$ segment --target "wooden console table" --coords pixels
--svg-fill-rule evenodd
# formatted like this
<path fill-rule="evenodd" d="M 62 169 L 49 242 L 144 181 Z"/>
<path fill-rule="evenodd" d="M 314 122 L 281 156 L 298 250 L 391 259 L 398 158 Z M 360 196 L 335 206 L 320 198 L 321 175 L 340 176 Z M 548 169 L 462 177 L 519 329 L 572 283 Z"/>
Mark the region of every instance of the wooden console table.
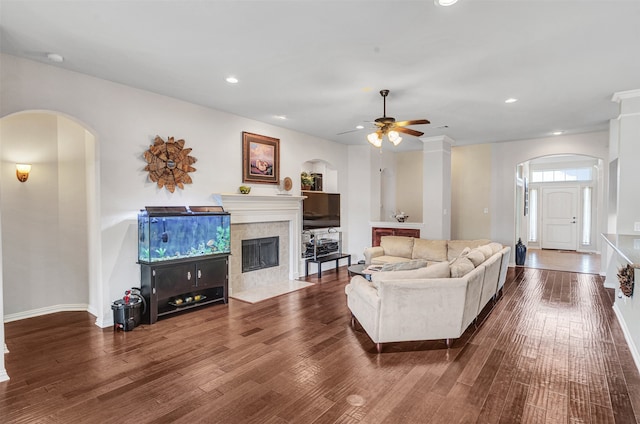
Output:
<path fill-rule="evenodd" d="M 411 237 L 420 238 L 420 229 L 406 228 L 398 228 L 376 227 L 372 227 L 372 246 L 380 246 L 380 240 L 382 236 L 404 236 Z"/>
<path fill-rule="evenodd" d="M 335 260 L 336 265 L 335 266 L 337 272 L 339 264 L 339 260 L 346 258 L 348 259 L 348 266 L 351 266 L 351 255 L 343 253 L 334 253 L 328 255 L 322 256 L 315 258 L 310 258 L 306 260 L 305 265 L 305 277 L 308 276 L 309 263 L 316 263 L 318 268 L 318 278 L 322 278 L 322 263 L 333 261 Z"/>

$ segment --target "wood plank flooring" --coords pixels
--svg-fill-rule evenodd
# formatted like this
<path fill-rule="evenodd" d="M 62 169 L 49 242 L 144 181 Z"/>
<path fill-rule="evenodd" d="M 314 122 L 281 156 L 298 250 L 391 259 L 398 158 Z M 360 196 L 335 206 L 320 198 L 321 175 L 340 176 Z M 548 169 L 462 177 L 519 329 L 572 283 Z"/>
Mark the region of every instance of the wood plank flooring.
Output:
<path fill-rule="evenodd" d="M 613 291 L 604 289 L 599 275 L 511 267 L 502 297 L 484 311 L 477 329 L 473 326 L 447 350 L 443 340 L 388 344 L 381 355 L 361 328 L 352 329 L 343 289 L 348 280 L 345 267 L 324 273 L 320 281 L 314 275 L 306 279 L 318 285 L 253 305 L 237 301 L 171 317 L 126 333 L 97 328 L 88 313 L 70 312 L 6 323 L 6 368 L 12 380 L 0 384 L 0 423 L 10 423 L 395 423 L 637 423 L 640 416 L 640 378 L 612 309 Z"/>
<path fill-rule="evenodd" d="M 597 274 L 601 272 L 601 255 L 597 253 L 591 253 L 559 250 L 547 249 L 538 249 L 530 248 L 528 250 L 524 266 L 531 268 L 555 270 Z"/>

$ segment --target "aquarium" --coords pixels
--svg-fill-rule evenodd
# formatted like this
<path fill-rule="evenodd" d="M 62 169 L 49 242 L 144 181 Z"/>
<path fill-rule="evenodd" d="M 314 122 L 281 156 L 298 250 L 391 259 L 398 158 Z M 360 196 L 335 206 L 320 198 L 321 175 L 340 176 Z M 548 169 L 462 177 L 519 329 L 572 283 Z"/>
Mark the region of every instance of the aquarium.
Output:
<path fill-rule="evenodd" d="M 230 254 L 230 215 L 220 207 L 215 206 L 185 207 L 147 207 L 138 213 L 138 261 L 142 263 L 151 263 L 196 258 L 206 256 L 226 254 Z"/>

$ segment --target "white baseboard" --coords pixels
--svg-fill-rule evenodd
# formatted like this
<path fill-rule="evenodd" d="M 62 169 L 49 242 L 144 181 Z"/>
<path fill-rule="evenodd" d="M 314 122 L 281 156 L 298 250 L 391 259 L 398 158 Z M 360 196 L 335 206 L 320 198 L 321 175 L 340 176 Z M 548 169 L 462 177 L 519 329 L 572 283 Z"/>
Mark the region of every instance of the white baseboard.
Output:
<path fill-rule="evenodd" d="M 4 315 L 4 322 L 6 323 L 15 321 L 59 312 L 78 311 L 88 311 L 89 308 L 87 304 L 65 304 L 61 305 L 54 305 L 32 310 L 12 314 Z"/>
<path fill-rule="evenodd" d="M 0 382 L 7 381 L 10 379 L 8 374 L 7 374 L 5 369 L 0 369 Z"/>
<path fill-rule="evenodd" d="M 640 355 L 637 348 L 634 343 L 628 328 L 622 316 L 622 314 L 618 307 L 618 305 L 614 303 L 613 308 L 618 321 L 619 322 L 626 340 L 629 347 L 630 352 L 632 356 L 637 369 L 640 371 Z"/>
<path fill-rule="evenodd" d="M 96 317 L 95 325 L 101 328 L 103 328 L 110 327 L 114 325 L 113 317 L 112 315 L 107 318 L 108 317 L 105 317 L 101 320 L 97 318 Z"/>
<path fill-rule="evenodd" d="M 9 350 L 5 342 L 4 344 L 4 352 L 5 354 L 10 352 L 9 351 Z"/>

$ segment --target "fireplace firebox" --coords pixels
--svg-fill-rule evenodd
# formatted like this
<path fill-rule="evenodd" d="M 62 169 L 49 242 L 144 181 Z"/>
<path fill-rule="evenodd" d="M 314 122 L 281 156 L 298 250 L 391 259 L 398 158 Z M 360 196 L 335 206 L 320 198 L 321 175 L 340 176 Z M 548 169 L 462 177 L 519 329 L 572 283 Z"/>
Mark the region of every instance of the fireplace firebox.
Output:
<path fill-rule="evenodd" d="M 242 273 L 273 267 L 279 266 L 279 236 L 270 237 L 242 240 Z"/>

